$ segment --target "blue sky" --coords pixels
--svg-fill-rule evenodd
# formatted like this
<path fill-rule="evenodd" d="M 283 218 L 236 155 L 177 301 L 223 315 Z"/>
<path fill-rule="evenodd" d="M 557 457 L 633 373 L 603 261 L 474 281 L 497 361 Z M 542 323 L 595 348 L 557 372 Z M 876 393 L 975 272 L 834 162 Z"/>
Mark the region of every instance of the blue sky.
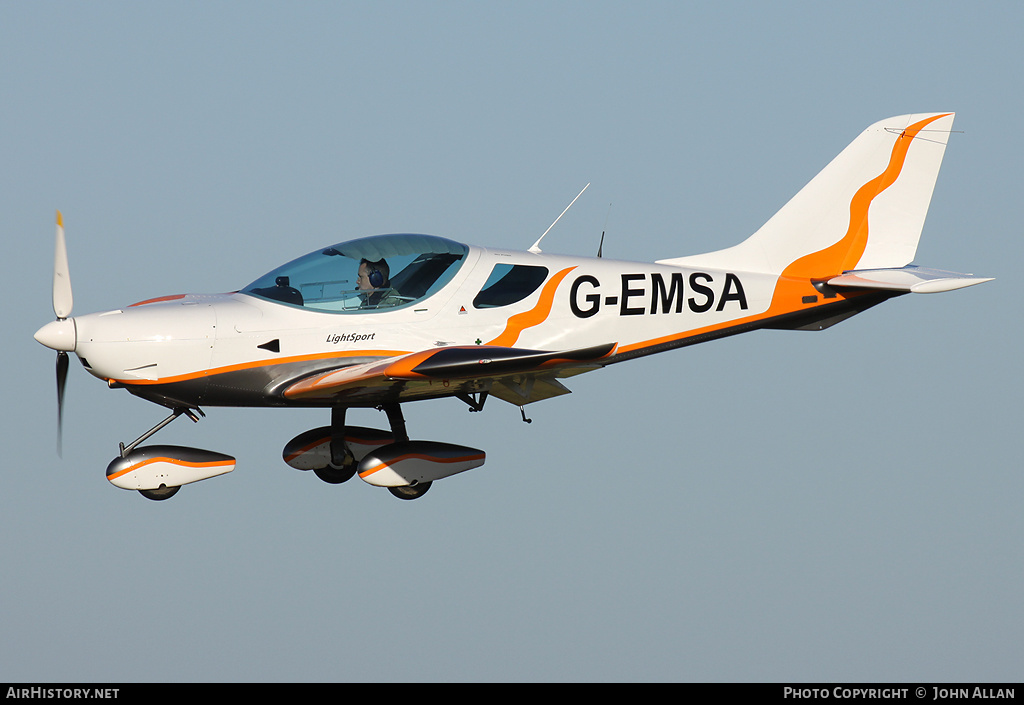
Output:
<path fill-rule="evenodd" d="M 0 3 L 0 223 L 8 253 L 5 363 L 10 378 L 1 420 L 8 440 L 7 481 L 0 498 L 0 681 L 621 681 L 1020 681 L 1024 524 L 1019 508 L 1020 325 L 1005 292 L 1022 252 L 1018 207 L 1022 160 L 1019 32 L 1024 12 L 1017 3 L 306 2 Z M 963 292 L 898 299 L 821 333 L 763 331 L 634 361 L 572 380 L 573 394 L 532 406 L 528 426 L 514 407 L 492 403 L 479 415 L 453 400 L 407 407 L 412 435 L 487 449 L 486 466 L 437 484 L 423 500 L 403 502 L 360 482 L 331 487 L 285 466 L 279 455 L 288 438 L 328 421 L 321 411 L 213 409 L 198 425 L 178 420 L 158 441 L 214 449 L 238 457 L 235 473 L 185 488 L 170 502 L 155 503 L 108 485 L 102 473 L 118 449 L 161 418 L 163 410 L 93 380 L 73 360 L 66 407 L 63 461 L 54 453 L 53 355 L 30 336 L 53 316 L 50 304 L 54 210 L 65 213 L 76 312 L 102 310 L 169 293 L 234 291 L 288 259 L 333 242 L 381 232 L 427 232 L 477 244 L 527 249 L 587 182 L 592 186 L 544 240 L 544 251 L 591 255 L 606 229 L 605 256 L 647 261 L 729 247 L 753 232 L 864 128 L 891 114 L 950 110 L 958 113 L 916 263 L 998 278 Z M 382 426 L 382 413 L 352 413 L 354 423 Z"/>

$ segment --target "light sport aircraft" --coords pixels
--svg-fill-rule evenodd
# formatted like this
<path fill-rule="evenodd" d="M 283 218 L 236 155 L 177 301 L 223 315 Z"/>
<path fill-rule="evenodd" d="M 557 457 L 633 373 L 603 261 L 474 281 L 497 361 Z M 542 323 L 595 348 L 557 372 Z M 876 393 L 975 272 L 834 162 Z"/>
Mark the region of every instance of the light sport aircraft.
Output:
<path fill-rule="evenodd" d="M 115 387 L 168 408 L 171 414 L 121 451 L 107 468 L 107 479 L 117 487 L 137 490 L 150 499 L 167 499 L 183 485 L 232 471 L 233 457 L 195 448 L 139 444 L 182 414 L 196 422 L 203 406 L 320 407 L 331 410 L 330 425 L 304 432 L 284 445 L 284 462 L 335 484 L 357 476 L 404 499 L 420 497 L 435 481 L 484 464 L 484 451 L 457 445 L 408 438 L 401 403 L 456 396 L 477 412 L 491 396 L 519 407 L 570 392 L 561 380 L 618 362 L 762 328 L 821 330 L 897 295 L 950 291 L 989 279 L 911 266 L 953 121 L 953 113 L 894 116 L 869 127 L 759 230 L 737 246 L 706 254 L 642 263 L 546 254 L 536 244 L 525 252 L 481 248 L 430 235 L 397 234 L 356 239 L 317 250 L 284 265 L 233 294 L 168 296 L 74 318 L 63 222 L 58 211 L 53 296 L 56 319 L 34 334 L 38 342 L 57 351 L 58 420 L 70 351 L 88 372 Z M 377 408 L 387 412 L 389 431 L 346 425 L 347 409 Z"/>

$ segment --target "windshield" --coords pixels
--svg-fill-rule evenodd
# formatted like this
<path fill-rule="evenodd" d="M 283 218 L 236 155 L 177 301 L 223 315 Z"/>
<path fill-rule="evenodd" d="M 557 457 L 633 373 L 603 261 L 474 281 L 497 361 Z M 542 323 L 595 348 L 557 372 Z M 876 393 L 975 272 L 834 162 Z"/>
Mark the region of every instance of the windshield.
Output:
<path fill-rule="evenodd" d="M 270 272 L 244 288 L 241 292 L 286 304 L 324 311 L 344 313 L 377 311 L 407 306 L 430 296 L 449 282 L 459 268 L 468 250 L 467 246 L 443 238 L 427 235 L 403 234 L 367 237 L 338 244 L 303 256 Z"/>

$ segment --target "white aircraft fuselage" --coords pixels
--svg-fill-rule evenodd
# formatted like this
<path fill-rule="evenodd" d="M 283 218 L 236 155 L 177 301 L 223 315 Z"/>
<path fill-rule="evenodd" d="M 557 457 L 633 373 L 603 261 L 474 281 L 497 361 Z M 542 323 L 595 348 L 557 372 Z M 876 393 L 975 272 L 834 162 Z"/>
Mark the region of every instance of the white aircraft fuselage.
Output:
<path fill-rule="evenodd" d="M 821 330 L 894 296 L 959 289 L 988 279 L 911 266 L 953 120 L 951 112 L 893 117 L 870 126 L 757 232 L 736 246 L 715 252 L 648 263 L 547 254 L 536 245 L 527 251 L 482 248 L 431 235 L 399 234 L 362 238 L 324 247 L 288 263 L 234 293 L 171 295 L 100 313 L 73 317 L 62 219 L 59 215 L 54 273 L 54 320 L 35 335 L 40 342 L 58 351 L 58 399 L 62 394 L 68 352 L 74 352 L 88 371 L 109 384 L 192 417 L 203 406 L 330 407 L 332 426 L 303 433 L 285 445 L 284 458 L 292 467 L 315 470 L 327 482 L 340 482 L 357 469 L 361 478 L 407 499 L 421 495 L 432 481 L 483 464 L 482 450 L 408 439 L 399 405 L 408 401 L 457 396 L 478 412 L 490 395 L 520 407 L 569 392 L 561 380 L 617 362 L 761 328 Z M 179 485 L 230 471 L 235 460 L 213 452 L 161 446 L 137 447 L 171 418 L 123 449 L 107 471 L 110 481 L 160 500 L 174 493 Z M 345 426 L 346 409 L 373 406 L 387 411 L 391 432 Z"/>
<path fill-rule="evenodd" d="M 602 359 L 603 364 L 650 353 L 729 333 L 735 326 L 763 326 L 773 322 L 768 313 L 777 277 L 753 273 L 687 269 L 651 264 L 506 251 L 469 247 L 464 265 L 444 287 L 427 299 L 395 308 L 326 312 L 243 293 L 174 296 L 74 318 L 77 338 L 74 350 L 90 374 L 148 399 L 184 406 L 325 406 L 336 402 L 332 399 L 288 398 L 283 394 L 289 383 L 318 372 L 447 346 L 492 346 L 533 350 L 568 350 L 614 344 L 614 353 Z M 472 303 L 496 264 L 519 265 L 546 270 L 547 276 L 532 294 L 510 305 L 479 308 Z M 398 399 L 449 396 L 479 385 L 452 377 L 394 391 Z M 827 300 L 820 297 L 800 306 L 802 312 L 848 302 L 846 298 Z M 374 406 L 382 399 L 372 398 L 353 405 Z"/>

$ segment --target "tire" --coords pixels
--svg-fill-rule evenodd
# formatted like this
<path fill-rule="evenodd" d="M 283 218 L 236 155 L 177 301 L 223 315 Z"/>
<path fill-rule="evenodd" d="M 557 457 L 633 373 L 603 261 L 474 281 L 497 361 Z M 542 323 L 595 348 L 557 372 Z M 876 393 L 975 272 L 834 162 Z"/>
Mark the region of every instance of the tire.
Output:
<path fill-rule="evenodd" d="M 329 465 L 323 468 L 313 468 L 314 474 L 323 481 L 330 484 L 340 484 L 346 482 L 354 476 L 358 464 L 354 460 L 342 467 L 338 468 Z"/>
<path fill-rule="evenodd" d="M 424 495 L 429 489 L 432 483 L 430 482 L 425 482 L 415 485 L 411 485 L 395 487 L 388 487 L 388 490 L 396 497 L 403 500 L 410 500 L 418 498 Z"/>
<path fill-rule="evenodd" d="M 157 489 L 147 490 L 138 490 L 142 496 L 154 501 L 161 501 L 169 499 L 177 493 L 181 486 L 168 487 L 165 485 L 161 485 L 161 487 Z"/>

